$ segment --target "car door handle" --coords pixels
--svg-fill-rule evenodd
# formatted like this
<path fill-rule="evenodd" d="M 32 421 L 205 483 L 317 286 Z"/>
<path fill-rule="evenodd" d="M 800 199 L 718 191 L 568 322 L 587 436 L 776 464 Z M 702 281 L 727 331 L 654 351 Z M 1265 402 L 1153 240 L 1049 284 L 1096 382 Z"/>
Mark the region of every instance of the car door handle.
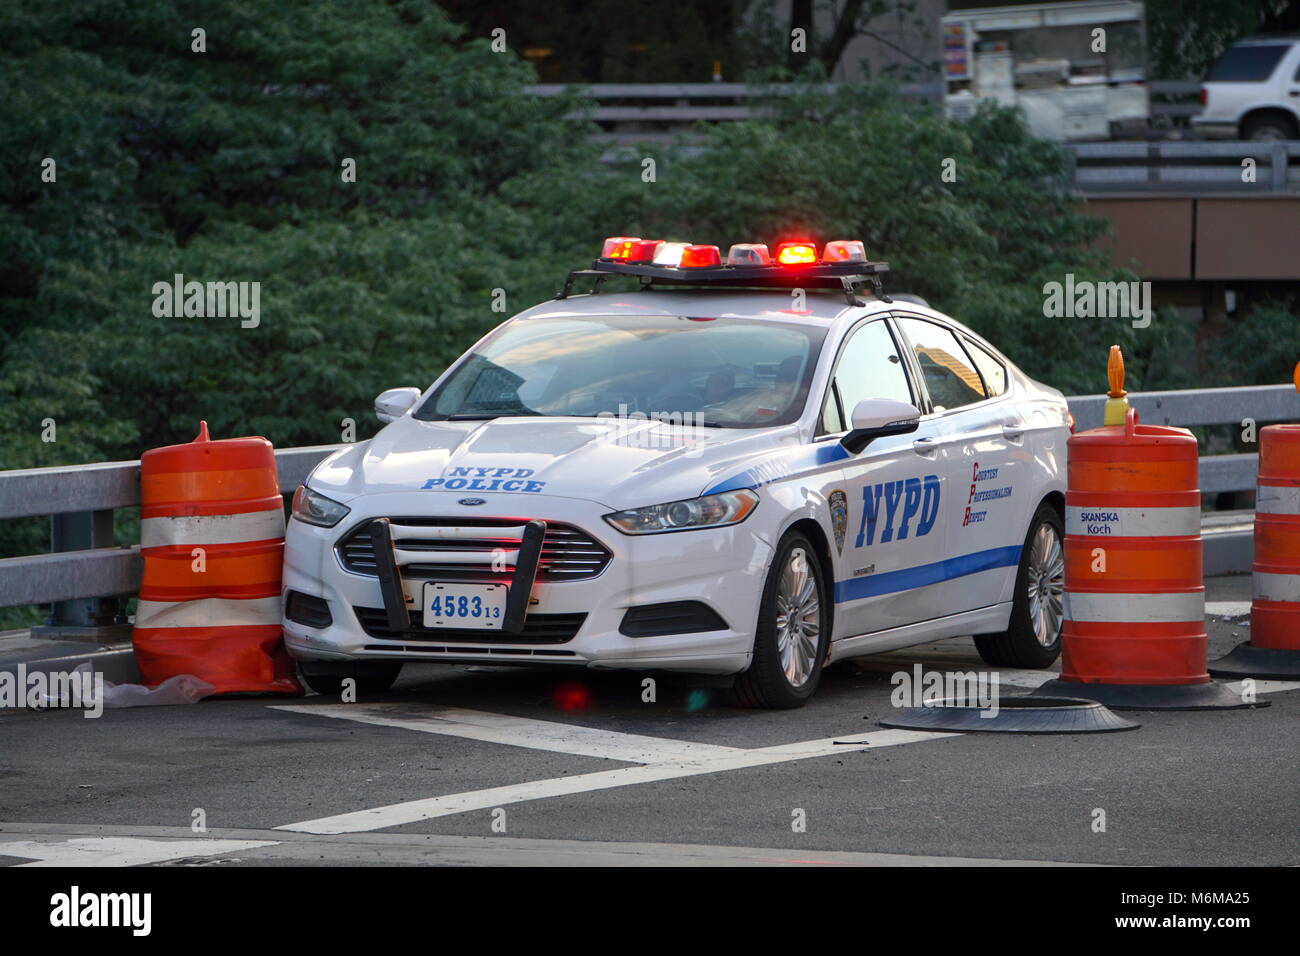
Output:
<path fill-rule="evenodd" d="M 924 456 L 932 454 L 936 451 L 938 446 L 934 439 L 926 437 L 914 440 L 912 444 L 915 451 L 919 454 Z"/>
<path fill-rule="evenodd" d="M 1024 428 L 1012 425 L 1004 425 L 1002 428 L 1002 433 L 1005 438 L 1011 441 L 1020 441 L 1024 434 Z"/>

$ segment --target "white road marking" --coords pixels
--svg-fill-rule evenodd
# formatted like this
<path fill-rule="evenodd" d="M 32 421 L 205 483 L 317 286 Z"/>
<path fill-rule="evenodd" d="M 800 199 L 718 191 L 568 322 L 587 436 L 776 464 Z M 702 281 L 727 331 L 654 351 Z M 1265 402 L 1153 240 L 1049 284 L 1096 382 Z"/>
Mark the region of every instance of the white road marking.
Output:
<path fill-rule="evenodd" d="M 14 865 L 19 867 L 90 866 L 128 866 L 150 864 L 196 856 L 215 856 L 231 852 L 276 845 L 275 841 L 229 840 L 212 839 L 190 840 L 158 840 L 129 837 L 86 837 L 49 842 L 0 840 L 0 855 L 29 858 L 33 861 Z"/>
<path fill-rule="evenodd" d="M 322 835 L 241 829 L 212 831 L 214 842 L 249 842 L 262 844 L 242 853 L 241 864 L 257 866 L 279 861 L 317 865 L 345 864 L 379 858 L 395 865 L 512 866 L 763 866 L 786 865 L 923 866 L 1104 866 L 1055 861 L 931 856 L 871 852 L 692 844 L 645 843 L 398 833 L 365 833 Z M 4 831 L 52 842 L 103 835 L 187 839 L 191 833 L 187 827 L 169 827 L 2 823 Z"/>
<path fill-rule="evenodd" d="M 988 670 L 998 675 L 999 686 L 1007 686 L 1034 690 L 1051 680 L 1061 677 L 1059 673 L 1051 671 L 1003 668 L 992 670 L 974 662 L 968 665 L 952 662 L 931 662 L 923 666 L 942 672 L 963 672 Z M 1300 689 L 1300 682 L 1256 679 L 1254 690 L 1261 694 L 1282 693 Z M 900 669 L 886 661 L 863 661 L 855 662 L 865 669 L 883 672 L 890 672 Z M 1223 684 L 1231 692 L 1239 695 L 1242 689 L 1240 680 Z"/>
<path fill-rule="evenodd" d="M 602 730 L 576 725 L 452 707 L 433 707 L 403 703 L 374 704 L 274 705 L 272 709 L 334 718 L 540 750 L 644 764 L 728 757 L 747 752 L 737 748 Z"/>
<path fill-rule="evenodd" d="M 508 804 L 725 771 L 946 738 L 960 735 L 899 730 L 882 730 L 867 733 L 820 739 L 749 750 L 735 749 L 727 755 L 651 764 L 504 786 L 401 803 L 280 826 L 275 829 L 323 834 L 337 834 L 376 830 L 474 810 L 489 809 Z M 339 712 L 328 716 L 347 716 Z"/>

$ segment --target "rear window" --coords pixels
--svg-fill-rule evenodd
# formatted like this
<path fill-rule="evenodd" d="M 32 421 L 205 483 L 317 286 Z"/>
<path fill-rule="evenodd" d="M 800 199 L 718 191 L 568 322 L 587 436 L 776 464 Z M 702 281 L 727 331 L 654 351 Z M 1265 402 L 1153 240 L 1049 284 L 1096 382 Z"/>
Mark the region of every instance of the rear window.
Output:
<path fill-rule="evenodd" d="M 1286 44 L 1264 45 L 1236 46 L 1229 49 L 1214 66 L 1207 80 L 1213 82 L 1259 82 L 1267 80 L 1271 75 L 1284 55 L 1291 47 Z"/>

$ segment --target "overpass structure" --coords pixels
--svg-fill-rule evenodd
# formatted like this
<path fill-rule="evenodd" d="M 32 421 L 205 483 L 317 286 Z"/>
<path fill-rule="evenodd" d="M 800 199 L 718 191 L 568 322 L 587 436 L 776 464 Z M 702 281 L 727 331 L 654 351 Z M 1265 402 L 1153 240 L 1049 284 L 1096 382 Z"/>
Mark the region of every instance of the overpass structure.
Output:
<path fill-rule="evenodd" d="M 43 636 L 108 642 L 130 636 L 124 601 L 137 592 L 143 567 L 138 545 L 114 545 L 114 512 L 140 503 L 139 461 L 0 471 L 0 520 L 50 516 L 52 553 L 0 558 L 0 607 L 53 605 L 47 624 L 33 630 Z M 1239 425 L 1247 417 L 1260 424 L 1300 420 L 1300 394 L 1291 384 L 1274 386 L 1133 393 L 1129 397 L 1144 423 L 1190 426 Z M 1204 512 L 1205 573 L 1209 575 L 1248 571 L 1252 560 L 1253 511 Z M 1199 484 L 1208 501 L 1225 492 L 1253 492 L 1256 480 L 1257 454 L 1204 455 L 1200 461 Z M 320 460 L 344 445 L 278 449 L 276 456 L 281 493 L 292 493 Z M 1069 404 L 1080 431 L 1100 425 L 1105 395 L 1070 397 Z"/>

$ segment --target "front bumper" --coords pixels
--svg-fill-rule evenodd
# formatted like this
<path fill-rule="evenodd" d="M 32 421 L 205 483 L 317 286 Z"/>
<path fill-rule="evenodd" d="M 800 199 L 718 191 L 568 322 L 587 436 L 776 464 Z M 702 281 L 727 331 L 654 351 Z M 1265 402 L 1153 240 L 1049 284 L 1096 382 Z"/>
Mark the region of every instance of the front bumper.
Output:
<path fill-rule="evenodd" d="M 531 494 L 495 495 L 492 513 L 480 515 L 440 493 L 412 492 L 367 496 L 351 501 L 352 512 L 336 528 L 319 528 L 291 519 L 286 534 L 283 588 L 325 600 L 332 620 L 327 627 L 313 627 L 284 618 L 285 642 L 292 656 L 304 660 L 394 660 L 548 664 L 642 670 L 673 670 L 707 674 L 738 673 L 749 665 L 762 588 L 772 551 L 752 520 L 725 528 L 636 536 L 621 535 L 600 517 L 611 509 L 592 502 Z M 522 641 L 510 634 L 486 632 L 481 640 L 440 640 L 437 630 L 422 630 L 416 635 L 384 634 L 381 623 L 384 606 L 378 577 L 346 571 L 336 554 L 335 543 L 364 521 L 396 515 L 408 516 L 537 518 L 577 526 L 612 551 L 612 558 L 597 576 L 580 580 L 535 582 L 527 614 L 535 621 L 571 621 L 585 614 L 572 638 Z M 629 607 L 680 601 L 701 601 L 719 615 L 727 628 L 696 633 L 628 637 L 619 628 Z M 403 580 L 408 606 L 419 607 L 424 579 Z"/>

